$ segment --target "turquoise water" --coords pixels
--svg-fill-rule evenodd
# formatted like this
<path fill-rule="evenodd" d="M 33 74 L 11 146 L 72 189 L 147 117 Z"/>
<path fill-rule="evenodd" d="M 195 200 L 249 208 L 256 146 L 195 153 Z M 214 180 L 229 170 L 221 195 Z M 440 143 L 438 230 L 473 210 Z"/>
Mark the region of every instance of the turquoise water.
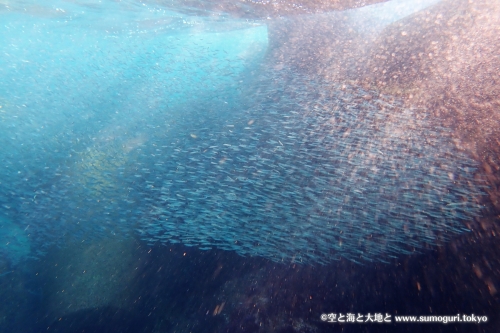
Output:
<path fill-rule="evenodd" d="M 96 8 L 65 4 L 64 11 L 55 4 L 43 8 L 36 5 L 28 6 L 27 14 L 7 10 L 3 15 L 6 32 L 0 41 L 3 46 L 0 90 L 3 156 L 5 168 L 1 176 L 3 210 L 37 245 L 34 251 L 45 248 L 63 235 L 89 231 L 90 237 L 130 230 L 133 222 L 119 220 L 125 218 L 119 212 L 128 208 L 135 211 L 141 207 L 126 207 L 116 202 L 121 194 L 129 176 L 123 170 L 138 162 L 140 147 L 153 141 L 162 146 L 187 135 L 185 119 L 193 117 L 195 105 L 204 104 L 207 121 L 213 113 L 221 117 L 238 103 L 240 80 L 249 74 L 263 57 L 267 43 L 266 27 L 261 24 L 235 23 L 231 29 L 231 22 L 216 23 L 149 8 L 125 8 L 113 3 Z M 87 219 L 86 214 L 100 216 L 99 221 Z"/>
<path fill-rule="evenodd" d="M 275 35 L 277 25 L 293 22 L 278 4 L 268 16 L 241 1 L 234 8 L 225 2 L 207 2 L 223 11 L 209 12 L 204 1 L 180 5 L 176 3 L 120 1 L 56 1 L 40 3 L 0 1 L 0 284 L 5 302 L 0 308 L 0 328 L 8 332 L 71 332 L 75 327 L 84 332 L 324 332 L 332 327 L 321 326 L 319 314 L 336 302 L 345 304 L 341 311 L 422 311 L 432 305 L 463 303 L 462 311 L 491 310 L 479 301 L 463 301 L 453 288 L 427 276 L 425 269 L 455 250 L 466 237 L 476 237 L 476 221 L 483 219 L 486 185 L 477 175 L 482 165 L 456 143 L 453 130 L 432 119 L 421 105 L 410 105 L 399 97 L 351 81 L 335 81 L 307 70 L 307 58 L 301 68 L 286 65 L 287 53 L 278 58 L 271 47 L 296 41 Z M 345 22 L 358 20 L 359 35 L 375 33 L 437 1 L 394 1 L 345 11 Z M 495 301 L 495 277 L 473 270 Z M 413 299 L 418 305 L 405 307 L 398 294 Z M 421 298 L 421 286 L 427 283 L 428 294 Z M 390 296 L 372 300 L 386 291 Z"/>
<path fill-rule="evenodd" d="M 180 243 L 206 250 L 217 248 L 249 256 L 262 256 L 277 262 L 324 263 L 344 257 L 357 262 L 377 260 L 414 252 L 467 230 L 461 222 L 479 215 L 480 206 L 472 200 L 482 192 L 469 185 L 477 164 L 452 146 L 447 130 L 416 117 L 417 110 L 408 109 L 381 96 L 372 102 L 356 103 L 354 98 L 377 92 L 333 84 L 283 68 L 276 70 L 266 55 L 269 41 L 265 22 L 222 18 L 184 16 L 151 5 L 127 3 L 106 3 L 91 7 L 65 4 L 40 7 L 36 5 L 4 13 L 6 33 L 2 37 L 1 121 L 4 168 L 2 176 L 4 214 L 11 222 L 4 227 L 6 235 L 23 231 L 22 242 L 30 241 L 19 254 L 13 244 L 4 248 L 8 256 L 38 258 L 50 246 L 99 238 L 139 236 L 150 245 Z"/>

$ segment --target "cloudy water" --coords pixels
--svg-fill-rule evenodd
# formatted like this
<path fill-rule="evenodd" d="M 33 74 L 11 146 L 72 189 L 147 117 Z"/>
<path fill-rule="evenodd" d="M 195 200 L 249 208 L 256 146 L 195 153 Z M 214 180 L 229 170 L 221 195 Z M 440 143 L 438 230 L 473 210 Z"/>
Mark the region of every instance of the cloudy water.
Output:
<path fill-rule="evenodd" d="M 0 332 L 425 332 L 497 332 L 500 280 L 497 238 L 500 212 L 500 123 L 499 48 L 500 4 L 494 0 L 468 1 L 237 1 L 53 1 L 45 2 L 0 0 L 0 295 Z M 420 322 L 402 323 L 400 316 L 415 316 Z"/>

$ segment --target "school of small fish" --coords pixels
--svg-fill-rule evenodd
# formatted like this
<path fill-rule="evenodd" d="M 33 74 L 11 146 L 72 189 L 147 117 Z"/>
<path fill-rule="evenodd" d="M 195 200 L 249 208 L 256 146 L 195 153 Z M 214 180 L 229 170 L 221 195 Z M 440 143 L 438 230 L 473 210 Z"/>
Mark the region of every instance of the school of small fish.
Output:
<path fill-rule="evenodd" d="M 43 256 L 50 247 L 111 237 L 138 237 L 148 245 L 179 243 L 205 250 L 216 249 L 236 252 L 243 256 L 260 256 L 277 262 L 323 264 L 343 258 L 357 262 L 386 261 L 390 258 L 418 252 L 468 230 L 465 223 L 481 215 L 482 186 L 473 177 L 478 164 L 453 144 L 451 132 L 432 121 L 432 111 L 405 107 L 396 98 L 343 82 L 330 82 L 266 63 L 263 27 L 222 34 L 176 35 L 161 34 L 145 37 L 128 33 L 89 33 L 60 28 L 56 39 L 34 25 L 32 40 L 11 37 L 24 32 L 24 26 L 15 20 L 5 26 L 11 33 L 3 37 L 9 50 L 1 55 L 6 63 L 0 88 L 1 155 L 0 204 L 5 245 L 0 251 L 9 251 L 9 244 L 18 244 L 35 259 Z M 34 46 L 57 56 L 58 61 L 48 61 Z M 80 37 L 86 42 L 76 51 L 70 42 Z"/>
<path fill-rule="evenodd" d="M 254 106 L 212 128 L 194 128 L 190 136 L 187 132 L 182 141 L 164 148 L 167 158 L 157 167 L 163 178 L 153 189 L 155 193 L 138 230 L 148 243 L 180 243 L 205 250 L 216 248 L 235 251 L 243 256 L 262 256 L 278 262 L 325 263 L 344 257 L 356 262 L 385 260 L 389 257 L 416 252 L 427 244 L 435 244 L 465 230 L 462 223 L 478 215 L 481 209 L 475 200 L 482 194 L 472 179 L 475 163 L 451 145 L 445 129 L 430 125 L 423 110 L 403 108 L 397 101 L 357 87 L 313 81 L 294 73 L 272 75 L 262 83 L 265 97 L 254 99 Z"/>

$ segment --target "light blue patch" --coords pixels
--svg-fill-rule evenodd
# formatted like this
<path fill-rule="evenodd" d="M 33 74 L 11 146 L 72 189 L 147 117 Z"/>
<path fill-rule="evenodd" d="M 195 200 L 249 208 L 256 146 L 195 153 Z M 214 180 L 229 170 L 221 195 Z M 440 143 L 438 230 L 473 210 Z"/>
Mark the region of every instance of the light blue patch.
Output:
<path fill-rule="evenodd" d="M 0 252 L 3 258 L 8 260 L 12 264 L 16 264 L 30 255 L 30 242 L 26 233 L 23 229 L 8 218 L 0 215 Z"/>

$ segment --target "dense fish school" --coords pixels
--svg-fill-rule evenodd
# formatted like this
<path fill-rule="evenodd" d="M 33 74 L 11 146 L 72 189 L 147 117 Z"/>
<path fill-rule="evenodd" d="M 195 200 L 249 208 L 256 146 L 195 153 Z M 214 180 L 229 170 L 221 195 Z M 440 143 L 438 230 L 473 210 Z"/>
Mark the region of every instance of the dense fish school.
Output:
<path fill-rule="evenodd" d="M 46 62 L 32 54 L 29 61 L 18 56 L 2 55 L 11 66 L 2 69 L 5 80 L 0 85 L 2 93 L 1 134 L 3 172 L 0 177 L 4 245 L 0 250 L 15 261 L 15 252 L 39 258 L 48 247 L 72 241 L 85 242 L 96 238 L 137 236 L 149 244 L 182 244 L 206 250 L 214 248 L 236 252 L 244 256 L 261 256 L 277 262 L 323 264 L 343 257 L 356 262 L 385 261 L 389 257 L 417 252 L 466 230 L 464 222 L 480 215 L 481 184 L 474 182 L 475 163 L 455 147 L 447 130 L 427 120 L 425 110 L 404 108 L 396 99 L 347 84 L 318 81 L 299 73 L 265 64 L 266 30 L 259 26 L 235 32 L 185 35 L 159 34 L 145 38 L 135 32 L 108 34 L 58 30 L 59 38 L 41 36 L 34 27 L 34 38 L 40 45 L 19 46 L 20 51 L 42 48 L 57 50 L 58 62 Z M 86 36 L 81 50 L 70 47 L 79 33 Z M 17 21 L 7 27 L 18 32 Z M 27 78 L 23 82 L 15 81 L 20 74 Z M 6 45 L 15 42 L 4 36 Z"/>
<path fill-rule="evenodd" d="M 421 110 L 404 109 L 393 99 L 351 86 L 312 81 L 297 74 L 275 72 L 262 80 L 253 94 L 255 105 L 220 124 L 205 127 L 193 118 L 192 132 L 160 150 L 167 156 L 157 167 L 162 179 L 154 184 L 154 196 L 138 230 L 149 243 L 181 243 L 206 249 L 214 247 L 234 251 L 245 256 L 262 256 L 275 261 L 324 263 L 344 257 L 357 262 L 377 260 L 418 250 L 427 244 L 435 244 L 465 230 L 461 223 L 479 214 L 479 206 L 475 201 L 481 193 L 472 180 L 475 163 L 453 147 L 445 129 L 430 124 Z"/>

